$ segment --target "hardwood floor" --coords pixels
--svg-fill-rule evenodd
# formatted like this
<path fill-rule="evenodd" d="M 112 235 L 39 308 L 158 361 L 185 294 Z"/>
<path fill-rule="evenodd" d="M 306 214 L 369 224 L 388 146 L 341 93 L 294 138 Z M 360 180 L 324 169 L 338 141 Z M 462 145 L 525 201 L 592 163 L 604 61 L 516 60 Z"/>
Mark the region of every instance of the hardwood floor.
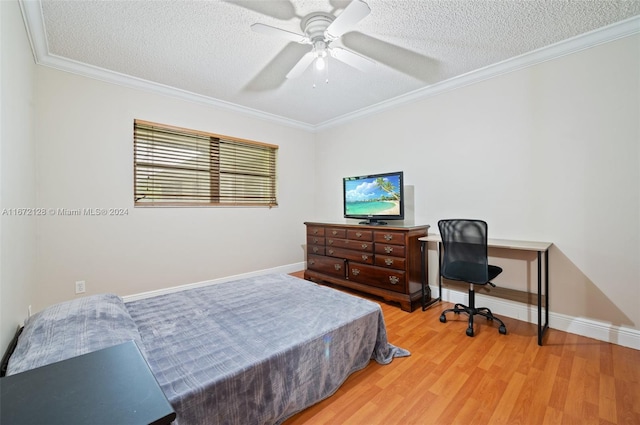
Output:
<path fill-rule="evenodd" d="M 424 311 L 405 312 L 394 306 L 379 302 L 382 306 L 390 342 L 411 351 L 411 357 L 394 359 L 391 364 L 382 366 L 372 361 L 366 368 L 351 375 L 334 395 L 289 419 L 284 425 L 335 424 L 403 424 L 636 424 L 640 424 L 640 351 L 552 329 L 548 329 L 543 348 L 538 346 L 536 325 L 504 317 L 508 335 L 500 335 L 496 326 L 481 318 L 477 320 L 475 338 L 465 336 L 466 315 L 450 316 L 445 324 L 439 322 L 440 312 L 451 303 L 442 303 Z"/>

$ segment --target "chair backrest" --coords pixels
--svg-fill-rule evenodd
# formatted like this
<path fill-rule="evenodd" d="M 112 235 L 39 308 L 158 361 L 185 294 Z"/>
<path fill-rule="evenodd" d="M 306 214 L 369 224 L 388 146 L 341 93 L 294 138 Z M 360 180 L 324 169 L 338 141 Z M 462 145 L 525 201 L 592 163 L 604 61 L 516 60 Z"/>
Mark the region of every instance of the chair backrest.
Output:
<path fill-rule="evenodd" d="M 438 225 L 444 249 L 443 261 L 440 268 L 442 276 L 448 279 L 459 280 L 472 283 L 485 284 L 489 281 L 487 235 L 487 222 L 480 220 L 460 219 L 439 220 Z"/>

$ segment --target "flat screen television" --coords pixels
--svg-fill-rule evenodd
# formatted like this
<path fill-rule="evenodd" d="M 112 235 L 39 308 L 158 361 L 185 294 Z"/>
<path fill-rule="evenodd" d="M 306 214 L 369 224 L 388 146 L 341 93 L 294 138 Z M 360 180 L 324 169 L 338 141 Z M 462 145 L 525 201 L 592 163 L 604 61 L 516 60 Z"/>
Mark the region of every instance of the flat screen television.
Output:
<path fill-rule="evenodd" d="M 387 223 L 383 220 L 404 220 L 404 199 L 403 172 L 393 172 L 343 178 L 343 205 L 345 218 L 363 219 L 360 224 L 382 225 Z"/>

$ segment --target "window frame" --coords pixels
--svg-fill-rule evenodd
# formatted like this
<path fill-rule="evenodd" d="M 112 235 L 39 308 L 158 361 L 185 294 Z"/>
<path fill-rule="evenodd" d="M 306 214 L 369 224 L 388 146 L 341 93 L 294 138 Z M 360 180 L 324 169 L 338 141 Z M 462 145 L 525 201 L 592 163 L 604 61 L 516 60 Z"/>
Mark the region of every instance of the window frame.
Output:
<path fill-rule="evenodd" d="M 267 143 L 152 122 L 134 118 L 133 133 L 133 195 L 134 207 L 266 207 L 270 208 L 278 206 L 277 199 L 277 161 L 279 146 Z M 147 195 L 139 185 L 138 177 L 142 168 L 157 169 L 158 165 L 152 162 L 139 159 L 146 154 L 140 152 L 149 141 L 138 134 L 138 128 L 149 131 L 156 127 L 160 131 L 178 134 L 186 138 L 193 137 L 194 143 L 196 139 L 208 138 L 209 162 L 208 171 L 196 170 L 201 173 L 209 173 L 209 190 L 208 201 L 197 201 L 193 200 L 179 201 L 175 198 L 182 189 L 176 189 L 165 195 L 174 199 L 141 201 Z M 257 196 L 255 201 L 249 202 L 242 182 L 230 182 L 230 176 L 237 176 L 239 180 L 252 178 L 260 183 L 251 186 L 259 191 L 266 191 L 266 194 Z M 241 150 L 248 155 L 230 165 L 228 158 L 232 149 Z M 250 172 L 240 167 L 252 164 L 251 160 L 264 160 L 259 172 Z M 161 168 L 174 171 L 186 167 L 164 163 Z M 230 190 L 242 192 L 245 196 L 221 194 Z M 193 177 L 187 177 L 183 180 L 174 180 L 191 185 Z M 201 192 L 197 190 L 190 197 L 202 197 Z M 170 162 L 172 158 L 177 161 L 181 158 L 169 157 L 166 161 Z M 148 157 L 156 158 L 157 152 L 152 155 L 147 153 Z M 221 162 L 225 162 L 225 171 L 221 166 Z M 173 148 L 179 150 L 177 141 Z M 194 166 L 191 172 L 196 173 Z M 147 170 L 147 174 L 155 174 Z M 214 145 L 218 152 L 214 152 Z"/>

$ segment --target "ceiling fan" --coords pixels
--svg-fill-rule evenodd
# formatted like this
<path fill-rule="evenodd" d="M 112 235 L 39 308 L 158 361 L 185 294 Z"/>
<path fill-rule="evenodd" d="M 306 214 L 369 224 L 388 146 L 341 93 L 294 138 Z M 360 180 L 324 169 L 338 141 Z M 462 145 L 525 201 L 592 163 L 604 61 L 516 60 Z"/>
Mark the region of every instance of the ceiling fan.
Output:
<path fill-rule="evenodd" d="M 342 35 L 350 30 L 360 21 L 371 12 L 369 6 L 362 0 L 354 0 L 336 17 L 326 12 L 315 12 L 303 17 L 300 26 L 304 34 L 299 34 L 264 24 L 258 23 L 251 25 L 252 30 L 259 33 L 285 38 L 298 43 L 311 45 L 312 49 L 301 58 L 286 75 L 287 78 L 294 78 L 299 76 L 315 61 L 316 69 L 321 70 L 325 68 L 328 55 L 365 73 L 377 65 L 373 60 L 340 47 L 333 47 L 332 43 L 339 39 Z"/>

